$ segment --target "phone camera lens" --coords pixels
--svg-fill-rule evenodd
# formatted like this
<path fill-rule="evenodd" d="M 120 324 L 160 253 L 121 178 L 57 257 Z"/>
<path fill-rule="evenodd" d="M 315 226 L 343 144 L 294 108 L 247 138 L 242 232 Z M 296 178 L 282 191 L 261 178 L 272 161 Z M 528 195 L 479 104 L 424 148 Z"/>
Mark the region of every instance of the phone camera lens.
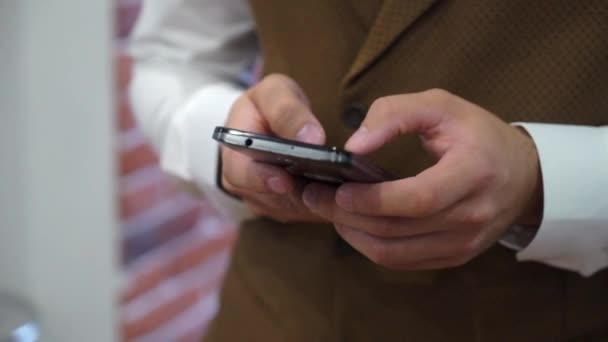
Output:
<path fill-rule="evenodd" d="M 245 144 L 247 147 L 251 146 L 253 142 L 252 139 L 249 138 L 245 140 Z"/>

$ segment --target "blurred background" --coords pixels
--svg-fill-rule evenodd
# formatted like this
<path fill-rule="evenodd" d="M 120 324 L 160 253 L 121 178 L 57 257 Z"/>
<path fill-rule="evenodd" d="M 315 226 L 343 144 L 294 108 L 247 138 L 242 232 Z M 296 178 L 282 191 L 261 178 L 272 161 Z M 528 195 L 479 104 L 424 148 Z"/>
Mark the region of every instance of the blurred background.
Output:
<path fill-rule="evenodd" d="M 234 238 L 235 229 L 229 222 L 212 209 L 204 199 L 195 198 L 179 189 L 158 169 L 157 156 L 138 128 L 129 107 L 127 92 L 131 63 L 126 51 L 128 37 L 139 12 L 140 0 L 116 0 L 116 22 L 115 63 L 119 134 L 118 142 L 120 173 L 119 182 L 123 261 L 126 280 L 122 295 L 122 332 L 125 340 L 176 341 L 200 341 L 206 326 L 217 308 L 217 289 L 229 257 L 229 248 Z"/>
<path fill-rule="evenodd" d="M 0 4 L 0 173 L 0 342 L 23 322 L 34 322 L 44 341 L 200 341 L 218 306 L 217 293 L 236 233 L 235 226 L 211 208 L 206 201 L 183 192 L 158 169 L 156 152 L 147 144 L 130 111 L 127 94 L 131 63 L 126 53 L 127 40 L 140 8 L 140 0 L 47 0 L 2 0 Z M 20 316 L 11 304 L 17 301 L 26 313 Z M 18 341 L 35 340 L 31 333 Z"/>

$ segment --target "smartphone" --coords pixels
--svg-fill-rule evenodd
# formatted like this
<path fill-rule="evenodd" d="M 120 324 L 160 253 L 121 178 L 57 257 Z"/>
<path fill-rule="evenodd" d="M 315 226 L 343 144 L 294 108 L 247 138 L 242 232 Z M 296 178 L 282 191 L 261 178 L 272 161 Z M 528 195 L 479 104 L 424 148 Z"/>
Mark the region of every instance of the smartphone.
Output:
<path fill-rule="evenodd" d="M 283 167 L 291 174 L 326 183 L 339 184 L 347 182 L 373 183 L 396 179 L 386 171 L 367 160 L 363 157 L 335 147 L 329 148 L 318 145 L 304 143 L 277 137 L 264 135 L 219 126 L 214 129 L 213 139 L 227 147 L 251 157 L 256 161 L 276 165 Z"/>

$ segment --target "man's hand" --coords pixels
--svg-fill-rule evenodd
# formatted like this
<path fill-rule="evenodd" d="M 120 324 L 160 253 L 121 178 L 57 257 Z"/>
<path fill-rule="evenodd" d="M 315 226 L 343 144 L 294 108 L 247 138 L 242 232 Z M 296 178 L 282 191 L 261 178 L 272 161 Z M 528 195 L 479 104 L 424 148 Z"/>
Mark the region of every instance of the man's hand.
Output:
<path fill-rule="evenodd" d="M 438 158 L 438 163 L 413 177 L 376 184 L 345 184 L 336 189 L 316 183 L 307 186 L 303 195 L 305 203 L 316 213 L 334 223 L 339 234 L 355 248 L 375 262 L 396 269 L 427 269 L 451 267 L 464 264 L 495 243 L 513 223 L 535 217 L 538 222 L 541 216 L 533 213 L 540 210 L 541 183 L 538 158 L 534 143 L 524 132 L 502 121 L 494 115 L 475 105 L 442 90 L 430 90 L 422 93 L 392 96 L 379 99 L 372 105 L 362 127 L 347 141 L 346 148 L 351 151 L 365 154 L 377 149 L 400 135 L 414 133 L 419 135 L 427 151 Z M 403 155 L 403 163 L 407 162 L 408 156 Z"/>
<path fill-rule="evenodd" d="M 237 100 L 231 110 L 226 125 L 229 127 L 261 134 L 273 135 L 315 144 L 324 144 L 325 134 L 319 122 L 310 110 L 308 102 L 303 92 L 293 80 L 281 75 L 270 75 L 249 90 Z M 301 196 L 303 185 L 281 168 L 256 162 L 249 157 L 222 146 L 222 186 L 228 191 L 241 197 L 254 215 L 272 218 L 281 222 L 302 221 L 321 221 L 320 217 L 314 214 L 302 203 Z"/>

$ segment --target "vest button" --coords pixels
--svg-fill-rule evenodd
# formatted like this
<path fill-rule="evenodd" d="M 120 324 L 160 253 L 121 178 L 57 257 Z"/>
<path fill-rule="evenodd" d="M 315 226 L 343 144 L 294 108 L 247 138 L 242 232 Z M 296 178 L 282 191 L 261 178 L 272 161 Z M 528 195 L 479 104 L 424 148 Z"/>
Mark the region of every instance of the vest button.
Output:
<path fill-rule="evenodd" d="M 362 104 L 358 103 L 354 103 L 347 106 L 342 114 L 341 118 L 343 123 L 348 127 L 353 129 L 357 129 L 361 124 L 365 118 L 367 112 L 367 108 Z"/>

